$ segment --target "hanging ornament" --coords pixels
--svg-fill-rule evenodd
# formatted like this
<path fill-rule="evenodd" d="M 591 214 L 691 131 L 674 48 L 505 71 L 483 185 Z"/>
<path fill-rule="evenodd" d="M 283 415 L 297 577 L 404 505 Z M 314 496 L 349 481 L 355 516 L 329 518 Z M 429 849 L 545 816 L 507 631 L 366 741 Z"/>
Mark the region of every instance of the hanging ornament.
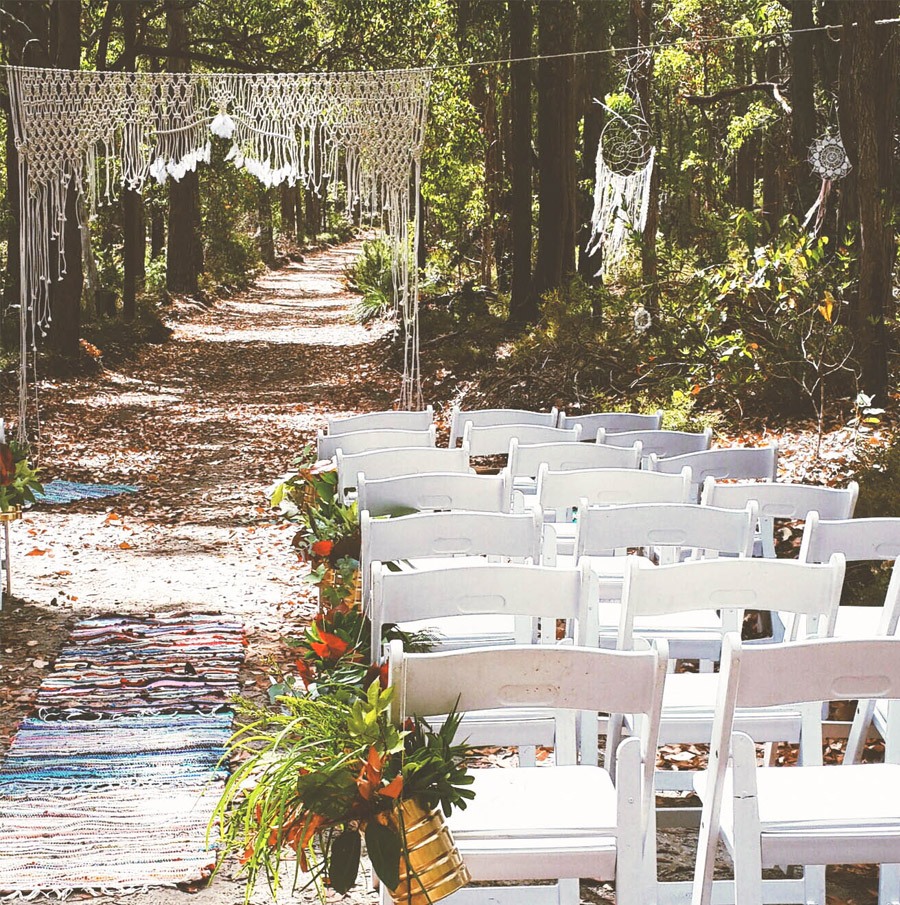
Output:
<path fill-rule="evenodd" d="M 633 320 L 635 333 L 642 334 L 649 330 L 652 324 L 652 318 L 650 312 L 642 305 L 638 305 L 634 313 Z"/>
<path fill-rule="evenodd" d="M 650 128 L 643 118 L 634 114 L 620 114 L 607 107 L 610 117 L 603 129 L 598 147 L 592 221 L 592 237 L 586 253 L 602 252 L 601 273 L 606 274 L 625 255 L 628 232 L 641 232 L 646 224 L 652 175 L 656 150 L 652 144 Z"/>
<path fill-rule="evenodd" d="M 809 149 L 808 160 L 814 172 L 821 177 L 822 183 L 818 197 L 807 213 L 803 225 L 805 229 L 813 222 L 812 235 L 818 235 L 824 222 L 827 202 L 831 192 L 833 182 L 846 176 L 852 168 L 849 158 L 839 135 L 827 134 L 813 141 Z"/>
<path fill-rule="evenodd" d="M 833 180 L 845 177 L 852 168 L 849 158 L 839 135 L 831 135 L 827 134 L 811 142 L 808 159 L 815 173 L 825 179 Z"/>

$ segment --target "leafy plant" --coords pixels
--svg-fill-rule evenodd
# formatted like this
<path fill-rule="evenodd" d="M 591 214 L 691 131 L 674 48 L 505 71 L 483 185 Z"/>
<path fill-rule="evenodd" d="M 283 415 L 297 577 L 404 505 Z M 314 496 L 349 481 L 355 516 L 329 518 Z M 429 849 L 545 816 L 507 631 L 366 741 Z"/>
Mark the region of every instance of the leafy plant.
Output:
<path fill-rule="evenodd" d="M 362 835 L 376 874 L 390 889 L 397 886 L 405 842 L 394 811 L 398 802 L 417 798 L 424 806 L 439 803 L 447 815 L 454 807 L 465 808 L 474 793 L 466 787 L 473 782 L 464 765 L 465 745 L 452 743 L 461 717 L 454 712 L 437 731 L 423 721 L 411 720 L 401 732 L 389 718 L 395 690 L 386 688 L 376 678 L 361 696 L 281 696 L 276 700 L 283 710 L 277 713 L 243 700 L 238 706 L 245 723 L 229 740 L 230 753 L 244 759 L 229 779 L 217 808 L 223 855 L 239 850 L 243 869 L 248 874 L 248 899 L 256 876 L 263 870 L 274 890 L 279 887 L 282 860 L 287 850 L 296 853 L 297 867 L 292 886 L 296 886 L 299 871 L 309 874 L 307 882 L 345 893 L 355 884 L 359 869 Z"/>
<path fill-rule="evenodd" d="M 365 324 L 386 316 L 393 311 L 395 294 L 393 278 L 393 251 L 386 240 L 380 238 L 363 242 L 361 255 L 348 270 L 348 281 L 351 287 L 358 290 L 363 296 L 354 306 L 353 315 L 358 322 Z"/>
<path fill-rule="evenodd" d="M 0 512 L 5 512 L 16 506 L 35 502 L 35 493 L 41 493 L 43 488 L 38 478 L 38 469 L 33 468 L 28 462 L 28 447 L 12 439 L 9 443 L 0 442 Z"/>

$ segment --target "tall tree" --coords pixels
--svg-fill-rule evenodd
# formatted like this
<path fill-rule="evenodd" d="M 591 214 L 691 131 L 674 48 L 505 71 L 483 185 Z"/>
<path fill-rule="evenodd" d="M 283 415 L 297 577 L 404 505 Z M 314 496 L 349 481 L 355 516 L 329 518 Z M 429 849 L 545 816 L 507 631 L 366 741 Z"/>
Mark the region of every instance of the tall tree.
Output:
<path fill-rule="evenodd" d="M 814 201 L 817 187 L 814 180 L 810 178 L 807 161 L 808 149 L 815 136 L 816 124 L 814 89 L 814 59 L 815 35 L 808 30 L 814 28 L 813 0 L 791 0 L 791 29 L 796 32 L 791 39 L 791 139 L 793 163 L 792 172 L 797 199 L 796 213 L 802 216 Z"/>
<path fill-rule="evenodd" d="M 510 64 L 510 87 L 511 145 L 509 155 L 511 182 L 512 277 L 509 316 L 511 322 L 524 323 L 536 320 L 538 315 L 537 297 L 532 292 L 532 120 L 531 62 L 520 62 Z M 533 18 L 530 0 L 509 0 L 510 57 L 514 59 L 528 58 L 532 52 Z"/>
<path fill-rule="evenodd" d="M 144 278 L 144 260 L 146 252 L 146 242 L 143 201 L 139 192 L 125 187 L 122 191 L 123 237 L 123 284 L 122 315 L 126 321 L 134 320 L 136 310 L 136 298 L 138 290 Z M 123 68 L 128 71 L 133 71 L 136 66 L 137 26 L 137 6 L 124 1 L 121 5 L 123 18 L 123 51 L 121 60 Z M 112 0 L 108 6 L 113 6 Z"/>
<path fill-rule="evenodd" d="M 199 276 L 203 269 L 203 249 L 201 235 L 201 220 L 199 190 L 199 175 L 196 171 L 187 173 L 179 181 L 169 180 L 168 236 L 166 270 L 167 291 L 194 295 L 199 289 Z M 165 0 L 168 62 L 170 71 L 185 72 L 190 70 L 189 49 L 189 34 L 185 10 L 190 4 L 184 0 Z"/>
<path fill-rule="evenodd" d="M 632 32 L 634 36 L 633 45 L 638 48 L 634 60 L 633 70 L 641 114 L 653 132 L 652 125 L 651 91 L 654 68 L 654 60 L 651 42 L 652 13 L 654 0 L 631 0 L 630 11 Z M 647 213 L 641 241 L 641 267 L 643 290 L 643 302 L 648 311 L 656 312 L 659 303 L 657 233 L 659 226 L 659 206 L 660 174 L 658 164 L 652 171 L 648 196 Z"/>
<path fill-rule="evenodd" d="M 48 336 L 49 345 L 66 358 L 75 359 L 79 355 L 81 319 L 81 302 L 83 283 L 82 254 L 82 242 L 75 177 L 70 177 L 65 208 L 66 226 L 63 239 L 62 258 L 59 254 L 58 240 L 52 239 L 50 250 L 51 268 L 55 268 L 58 260 L 60 264 L 57 273 L 51 273 L 50 294 L 52 320 Z M 57 68 L 76 70 L 81 67 L 81 0 L 54 0 L 51 7 L 50 31 L 51 59 Z"/>
<path fill-rule="evenodd" d="M 537 259 L 534 278 L 535 290 L 539 295 L 561 286 L 575 271 L 576 170 L 575 165 L 575 143 L 576 137 L 574 68 L 575 6 L 573 0 L 560 0 L 554 3 L 540 3 L 538 16 L 539 50 L 542 57 L 538 69 L 539 212 Z"/>
<path fill-rule="evenodd" d="M 842 136 L 856 176 L 856 199 L 859 236 L 858 281 L 851 309 L 851 319 L 863 391 L 884 404 L 888 389 L 887 338 L 884 315 L 892 310 L 892 274 L 894 259 L 893 135 L 899 77 L 897 41 L 893 29 L 876 25 L 877 20 L 897 17 L 900 4 L 895 0 L 868 0 L 862 4 L 845 0 L 842 7 L 842 48 L 839 111 Z"/>

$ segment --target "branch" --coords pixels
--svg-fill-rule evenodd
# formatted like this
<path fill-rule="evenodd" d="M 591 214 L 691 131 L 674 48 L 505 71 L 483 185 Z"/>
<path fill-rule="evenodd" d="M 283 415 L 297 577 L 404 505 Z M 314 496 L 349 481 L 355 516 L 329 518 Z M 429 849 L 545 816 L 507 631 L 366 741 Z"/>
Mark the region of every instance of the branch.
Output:
<path fill-rule="evenodd" d="M 701 107 L 705 107 L 731 97 L 753 91 L 766 91 L 771 93 L 773 98 L 789 116 L 792 112 L 792 108 L 781 92 L 783 86 L 775 82 L 757 82 L 725 89 L 710 95 L 686 95 L 687 102 Z"/>
<path fill-rule="evenodd" d="M 256 67 L 234 59 L 196 51 L 171 51 L 165 48 L 142 44 L 136 47 L 135 53 L 155 57 L 173 59 L 186 59 L 214 66 L 245 72 L 253 72 L 258 71 Z M 110 68 L 115 69 L 121 68 L 122 62 L 121 56 Z"/>

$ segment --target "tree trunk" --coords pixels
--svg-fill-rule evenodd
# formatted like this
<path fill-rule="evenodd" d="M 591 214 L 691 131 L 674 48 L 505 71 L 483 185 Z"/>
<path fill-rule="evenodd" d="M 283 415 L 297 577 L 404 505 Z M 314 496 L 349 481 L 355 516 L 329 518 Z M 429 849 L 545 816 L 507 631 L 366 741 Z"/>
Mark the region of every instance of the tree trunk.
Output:
<path fill-rule="evenodd" d="M 260 184 L 257 190 L 257 212 L 259 224 L 259 234 L 258 243 L 261 258 L 268 268 L 273 268 L 276 263 L 273 224 L 273 217 L 271 191 Z"/>
<path fill-rule="evenodd" d="M 809 147 L 815 136 L 816 122 L 813 67 L 815 36 L 811 33 L 798 33 L 791 37 L 791 140 L 793 161 L 792 174 L 797 200 L 795 211 L 801 218 L 814 202 L 818 189 L 815 179 L 811 175 L 807 159 Z M 793 0 L 791 7 L 791 30 L 814 28 L 812 0 Z"/>
<path fill-rule="evenodd" d="M 575 185 L 576 181 L 575 160 L 574 62 L 573 56 L 564 56 L 558 59 L 540 59 L 538 72 L 539 208 L 537 262 L 535 272 L 535 291 L 540 295 L 563 285 L 575 270 Z M 572 0 L 559 0 L 555 3 L 542 3 L 539 7 L 539 47 L 541 55 L 571 54 L 574 50 L 575 7 Z"/>
<path fill-rule="evenodd" d="M 287 237 L 294 237 L 296 234 L 296 220 L 295 218 L 297 187 L 285 183 L 281 185 L 279 199 L 280 204 L 281 226 L 281 235 Z"/>
<path fill-rule="evenodd" d="M 135 190 L 122 188 L 123 239 L 123 281 L 122 314 L 125 321 L 133 321 L 136 311 L 136 296 L 143 280 L 145 247 L 143 204 L 140 194 Z M 133 3 L 122 3 L 123 25 L 123 52 L 122 59 L 124 70 L 134 71 L 136 63 L 136 20 L 137 8 Z"/>
<path fill-rule="evenodd" d="M 658 163 L 654 167 L 651 175 L 646 220 L 642 235 L 641 248 L 641 265 L 643 292 L 643 305 L 653 314 L 657 312 L 659 299 L 658 278 L 657 234 L 659 223 L 659 203 L 660 173 Z M 636 45 L 647 50 L 640 51 L 634 71 L 636 88 L 642 116 L 650 128 L 651 136 L 655 131 L 652 126 L 651 90 L 654 62 L 651 46 L 651 17 L 653 9 L 653 0 L 631 0 L 630 13 L 634 23 L 634 31 L 637 36 Z"/>
<path fill-rule="evenodd" d="M 596 173 L 596 160 L 600 137 L 604 123 L 604 109 L 595 99 L 602 100 L 608 92 L 610 68 L 608 54 L 590 54 L 583 58 L 583 76 L 581 88 L 581 98 L 583 122 L 582 135 L 582 153 L 580 181 L 591 188 L 579 194 L 578 274 L 588 283 L 596 282 L 601 263 L 602 254 L 598 251 L 588 255 L 587 249 L 592 237 L 591 216 L 593 209 L 593 189 Z M 609 27 L 608 6 L 601 0 L 580 4 L 579 9 L 582 19 L 580 32 L 583 36 L 584 46 L 589 49 L 607 49 L 609 45 Z M 595 305 L 599 303 L 600 297 L 598 293 L 595 297 Z M 595 315 L 600 316 L 600 309 L 595 309 Z"/>
<path fill-rule="evenodd" d="M 203 267 L 203 251 L 201 235 L 201 221 L 198 173 L 194 171 L 184 175 L 180 181 L 169 180 L 168 236 L 166 284 L 169 292 L 188 294 L 197 294 L 199 290 L 199 277 Z M 181 0 L 165 0 L 167 36 L 167 48 L 170 53 L 186 54 L 189 49 L 188 29 L 185 14 L 186 3 Z M 187 72 L 191 68 L 187 56 L 179 57 L 169 57 L 170 70 L 176 72 Z"/>
<path fill-rule="evenodd" d="M 166 232 L 164 212 L 158 203 L 150 204 L 150 260 L 157 260 L 163 253 L 166 247 Z"/>
<path fill-rule="evenodd" d="M 514 323 L 526 323 L 536 320 L 538 315 L 537 297 L 532 293 L 531 276 L 532 253 L 532 129 L 531 62 L 510 64 L 510 88 L 509 97 L 511 124 L 511 144 L 509 157 L 511 176 L 511 202 L 510 206 L 512 255 L 512 278 L 510 292 L 509 320 Z M 533 29 L 533 18 L 530 0 L 509 0 L 510 57 L 515 58 L 531 56 Z"/>
<path fill-rule="evenodd" d="M 322 215 L 321 206 L 321 200 L 318 194 L 312 189 L 306 189 L 305 194 L 306 199 L 305 222 L 305 232 L 307 237 L 314 243 L 320 231 L 320 224 Z"/>
<path fill-rule="evenodd" d="M 887 400 L 888 382 L 886 314 L 892 310 L 891 281 L 894 255 L 892 159 L 893 119 L 897 96 L 898 60 L 895 37 L 889 29 L 875 25 L 876 20 L 897 17 L 897 0 L 872 0 L 866 3 L 843 3 L 842 54 L 850 57 L 841 61 L 841 88 L 839 112 L 842 136 L 856 173 L 856 196 L 859 236 L 857 297 L 852 300 L 851 319 L 862 390 L 883 405 Z"/>
<path fill-rule="evenodd" d="M 782 214 L 782 190 L 779 169 L 781 150 L 773 133 L 774 129 L 763 137 L 762 170 L 763 216 L 772 235 L 776 234 Z M 773 46 L 766 51 L 761 61 L 762 70 L 759 74 L 761 80 L 773 80 L 779 68 L 779 49 Z"/>
<path fill-rule="evenodd" d="M 75 179 L 71 178 L 68 185 L 65 212 L 66 221 L 63 242 L 63 258 L 58 269 L 56 262 L 60 261 L 58 240 L 50 241 L 51 269 L 50 299 L 52 320 L 47 341 L 53 349 L 66 358 L 75 359 L 79 356 L 81 320 L 81 302 L 83 283 L 82 256 L 82 235 L 78 225 L 79 221 L 78 204 Z M 51 54 L 57 68 L 79 70 L 81 62 L 81 0 L 56 0 L 51 8 Z"/>

